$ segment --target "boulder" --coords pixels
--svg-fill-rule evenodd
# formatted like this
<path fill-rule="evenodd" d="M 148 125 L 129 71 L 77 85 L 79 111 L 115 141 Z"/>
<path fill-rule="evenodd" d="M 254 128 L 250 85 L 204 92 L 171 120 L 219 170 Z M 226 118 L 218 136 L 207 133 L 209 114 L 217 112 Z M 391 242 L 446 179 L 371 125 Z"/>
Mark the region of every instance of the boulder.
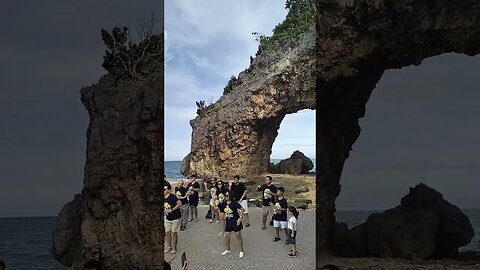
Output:
<path fill-rule="evenodd" d="M 309 188 L 305 186 L 303 186 L 296 188 L 294 191 L 294 193 L 298 194 L 308 192 L 309 190 Z"/>
<path fill-rule="evenodd" d="M 297 199 L 293 202 L 303 203 L 310 204 L 312 203 L 312 200 L 310 199 Z"/>
<path fill-rule="evenodd" d="M 294 208 L 306 210 L 308 207 L 307 203 L 303 202 L 294 202 L 292 205 L 296 207 Z"/>
<path fill-rule="evenodd" d="M 274 165 L 270 164 L 268 168 L 270 173 L 291 174 L 297 175 L 300 174 L 308 174 L 311 169 L 315 168 L 313 162 L 301 152 L 297 150 L 288 158 L 279 162 L 279 163 Z"/>
<path fill-rule="evenodd" d="M 401 199 L 401 205 L 378 214 L 371 215 L 366 222 L 349 230 L 344 223 L 337 223 L 334 229 L 335 246 L 334 251 L 338 256 L 351 257 L 369 256 L 380 257 L 395 257 L 413 259 L 413 258 L 428 259 L 433 258 L 437 259 L 456 256 L 458 252 L 458 248 L 469 243 L 475 234 L 468 218 L 459 208 L 444 200 L 441 194 L 433 189 L 423 184 L 410 189 L 410 193 Z"/>

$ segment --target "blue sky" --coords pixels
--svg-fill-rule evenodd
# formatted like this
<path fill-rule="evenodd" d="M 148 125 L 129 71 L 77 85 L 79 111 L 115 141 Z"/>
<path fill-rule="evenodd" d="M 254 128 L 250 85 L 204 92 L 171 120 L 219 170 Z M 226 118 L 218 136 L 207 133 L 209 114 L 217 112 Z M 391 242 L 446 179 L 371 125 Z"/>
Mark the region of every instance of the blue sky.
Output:
<path fill-rule="evenodd" d="M 225 85 L 231 75 L 236 75 L 249 66 L 249 57 L 255 55 L 258 45 L 251 33 L 256 31 L 271 36 L 271 30 L 284 19 L 287 12 L 284 7 L 284 1 L 272 0 L 258 1 L 254 0 L 242 1 L 205 1 L 183 0 L 181 1 L 165 1 L 165 52 L 166 56 L 165 73 L 165 160 L 180 160 L 189 153 L 192 130 L 188 122 L 196 116 L 196 108 L 195 101 L 202 100 L 209 102 L 218 100 L 222 94 Z M 315 157 L 315 110 L 305 110 L 291 115 L 287 115 L 281 125 L 278 136 L 273 146 L 271 158 L 286 158 L 295 150 L 299 150 L 311 157 Z"/>

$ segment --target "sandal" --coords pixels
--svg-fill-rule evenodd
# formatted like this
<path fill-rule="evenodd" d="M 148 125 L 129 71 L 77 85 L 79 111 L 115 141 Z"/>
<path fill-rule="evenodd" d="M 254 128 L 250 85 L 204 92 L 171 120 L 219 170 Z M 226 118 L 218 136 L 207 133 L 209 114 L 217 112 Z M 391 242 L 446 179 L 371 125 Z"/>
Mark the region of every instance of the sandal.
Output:
<path fill-rule="evenodd" d="M 281 240 L 281 238 L 277 237 L 276 236 L 273 240 L 273 242 L 276 242 Z"/>
<path fill-rule="evenodd" d="M 175 250 L 172 250 L 171 253 L 174 254 L 178 251 Z"/>

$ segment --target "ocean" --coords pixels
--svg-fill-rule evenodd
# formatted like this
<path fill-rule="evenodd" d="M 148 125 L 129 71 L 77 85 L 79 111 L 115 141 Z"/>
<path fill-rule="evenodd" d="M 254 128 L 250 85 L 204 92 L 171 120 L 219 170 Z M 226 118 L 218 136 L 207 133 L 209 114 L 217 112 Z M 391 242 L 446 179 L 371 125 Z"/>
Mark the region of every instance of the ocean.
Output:
<path fill-rule="evenodd" d="M 6 263 L 6 270 L 61 270 L 68 269 L 53 259 L 50 251 L 52 240 L 52 234 L 55 224 L 56 217 L 42 217 L 40 218 L 0 218 L 0 259 Z M 336 215 L 338 221 L 346 222 L 349 228 L 364 222 L 369 215 L 379 211 L 338 211 Z M 480 239 L 480 209 L 468 209 L 463 211 L 468 215 L 476 233 L 475 237 L 470 244 L 460 250 L 462 251 L 479 251 L 478 242 Z"/>

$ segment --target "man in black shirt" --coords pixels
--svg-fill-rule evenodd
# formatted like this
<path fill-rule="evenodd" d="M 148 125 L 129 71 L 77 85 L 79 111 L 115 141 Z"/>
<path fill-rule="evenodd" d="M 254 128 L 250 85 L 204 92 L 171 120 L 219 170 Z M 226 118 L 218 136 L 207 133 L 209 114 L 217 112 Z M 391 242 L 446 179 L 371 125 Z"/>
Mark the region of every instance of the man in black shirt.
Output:
<path fill-rule="evenodd" d="M 177 234 L 179 230 L 180 224 L 181 213 L 180 209 L 182 204 L 175 195 L 171 194 L 171 186 L 169 182 L 165 181 L 164 184 L 164 199 L 165 197 L 164 205 L 164 209 L 165 215 L 164 220 L 165 234 L 166 232 L 165 239 L 166 240 L 165 247 L 165 252 L 169 252 L 171 248 L 171 253 L 175 255 L 177 248 L 177 244 L 178 238 Z"/>
<path fill-rule="evenodd" d="M 285 191 L 283 187 L 279 187 L 278 190 L 278 197 L 277 201 L 274 206 L 274 216 L 273 214 L 274 225 L 276 232 L 276 237 L 272 240 L 275 242 L 281 240 L 279 236 L 279 232 L 280 228 L 282 228 L 285 234 L 285 244 L 287 245 L 289 244 L 288 239 L 288 231 L 287 226 L 288 228 L 287 215 L 287 210 L 288 206 L 287 201 L 283 196 Z"/>
<path fill-rule="evenodd" d="M 193 220 L 198 223 L 198 212 L 197 208 L 199 200 L 199 196 L 198 192 L 200 191 L 200 185 L 196 180 L 196 175 L 194 174 L 190 176 L 190 182 L 187 186 L 189 196 L 189 200 L 190 210 L 189 217 L 190 217 L 188 221 L 192 221 Z"/>
<path fill-rule="evenodd" d="M 233 178 L 233 182 L 230 182 L 230 189 L 233 191 L 234 195 L 234 200 L 238 202 L 242 207 L 244 210 L 244 216 L 246 224 L 245 226 L 247 227 L 251 226 L 249 225 L 248 212 L 248 202 L 247 195 L 248 191 L 245 185 L 246 184 L 241 183 L 240 180 L 240 176 L 236 174 Z"/>
<path fill-rule="evenodd" d="M 175 194 L 179 200 L 181 200 L 182 205 L 181 208 L 181 221 L 180 230 L 182 231 L 186 229 L 186 227 L 188 216 L 189 210 L 188 193 L 187 195 L 188 190 L 184 185 L 184 180 L 179 180 L 179 186 L 175 188 Z"/>
<path fill-rule="evenodd" d="M 266 223 L 267 219 L 269 213 L 272 212 L 272 207 L 275 203 L 275 199 L 277 196 L 277 190 L 276 186 L 272 184 L 272 177 L 270 176 L 266 176 L 265 179 L 265 184 L 257 186 L 257 191 L 259 191 L 263 192 L 262 197 L 262 210 L 263 214 L 262 221 L 263 225 L 261 228 L 263 231 L 266 227 Z"/>

